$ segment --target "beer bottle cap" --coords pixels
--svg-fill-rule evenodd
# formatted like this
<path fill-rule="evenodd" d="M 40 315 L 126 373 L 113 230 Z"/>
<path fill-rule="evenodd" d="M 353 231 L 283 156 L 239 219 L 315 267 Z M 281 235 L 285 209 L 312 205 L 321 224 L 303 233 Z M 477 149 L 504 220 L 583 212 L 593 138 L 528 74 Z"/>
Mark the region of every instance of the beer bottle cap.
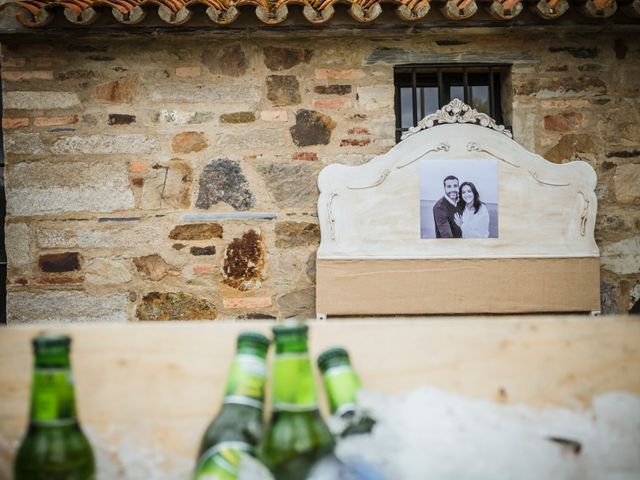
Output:
<path fill-rule="evenodd" d="M 330 348 L 322 352 L 319 356 L 317 360 L 317 364 L 320 369 L 324 371 L 328 363 L 335 358 L 340 357 L 345 357 L 348 361 L 349 357 L 348 353 L 343 347 L 333 347 L 335 348 Z"/>
<path fill-rule="evenodd" d="M 278 335 L 283 334 L 301 335 L 305 335 L 308 331 L 308 327 L 306 324 L 296 321 L 286 321 L 282 323 L 277 325 L 272 328 L 274 334 Z"/>
<path fill-rule="evenodd" d="M 268 348 L 270 344 L 270 340 L 262 334 L 255 332 L 243 332 L 238 335 L 237 342 L 239 343 L 242 341 L 250 341 L 265 347 Z"/>
<path fill-rule="evenodd" d="M 44 332 L 39 334 L 33 338 L 32 343 L 33 347 L 37 350 L 42 349 L 47 349 L 53 347 L 58 347 L 69 348 L 71 343 L 71 338 L 67 335 L 52 333 L 48 332 Z"/>

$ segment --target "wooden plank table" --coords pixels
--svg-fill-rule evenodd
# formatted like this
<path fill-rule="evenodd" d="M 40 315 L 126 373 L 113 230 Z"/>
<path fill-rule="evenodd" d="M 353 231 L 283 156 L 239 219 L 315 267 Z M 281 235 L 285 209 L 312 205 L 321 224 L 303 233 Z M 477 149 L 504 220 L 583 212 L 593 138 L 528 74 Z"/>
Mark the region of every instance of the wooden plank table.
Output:
<path fill-rule="evenodd" d="M 272 322 L 213 322 L 107 324 L 4 327 L 0 331 L 0 478 L 8 478 L 14 450 L 26 426 L 32 362 L 30 339 L 41 330 L 69 333 L 73 339 L 73 365 L 79 414 L 98 455 L 102 478 L 117 477 L 137 469 L 156 478 L 186 478 L 192 466 L 200 436 L 220 405 L 229 364 L 233 354 L 237 334 L 248 329 L 268 333 Z M 588 406 L 596 395 L 620 390 L 640 395 L 640 317 L 539 316 L 505 317 L 403 317 L 372 319 L 343 319 L 311 323 L 310 346 L 314 357 L 328 346 L 346 346 L 366 387 L 392 393 L 406 392 L 420 386 L 432 386 L 465 396 L 536 407 L 559 405 L 574 408 Z"/>

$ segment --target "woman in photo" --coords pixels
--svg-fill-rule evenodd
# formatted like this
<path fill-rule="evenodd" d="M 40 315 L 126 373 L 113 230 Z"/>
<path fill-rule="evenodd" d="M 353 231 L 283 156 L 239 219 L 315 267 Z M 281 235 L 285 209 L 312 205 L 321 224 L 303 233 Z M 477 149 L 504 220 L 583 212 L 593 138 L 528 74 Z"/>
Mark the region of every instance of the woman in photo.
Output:
<path fill-rule="evenodd" d="M 462 238 L 489 238 L 489 223 L 490 219 L 488 209 L 484 203 L 480 201 L 479 194 L 475 186 L 472 182 L 465 181 L 460 185 L 458 209 L 462 213 L 455 213 L 454 220 L 462 231 Z"/>

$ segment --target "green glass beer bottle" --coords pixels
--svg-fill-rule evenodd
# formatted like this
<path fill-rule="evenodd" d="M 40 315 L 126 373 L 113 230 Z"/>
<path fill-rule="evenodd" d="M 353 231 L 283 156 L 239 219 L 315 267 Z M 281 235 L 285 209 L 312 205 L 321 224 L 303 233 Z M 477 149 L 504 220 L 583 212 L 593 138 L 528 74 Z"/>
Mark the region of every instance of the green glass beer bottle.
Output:
<path fill-rule="evenodd" d="M 27 432 L 18 449 L 14 464 L 14 480 L 93 480 L 95 476 L 95 468 L 94 455 L 90 444 L 82 431 L 76 414 L 74 386 L 69 355 L 71 340 L 67 335 L 41 334 L 32 340 L 35 357 L 31 395 L 29 426 Z"/>
<path fill-rule="evenodd" d="M 343 348 L 337 347 L 323 351 L 316 360 L 323 377 L 326 392 L 328 397 L 330 410 L 332 414 L 342 418 L 347 425 L 340 435 L 344 437 L 355 434 L 369 433 L 375 424 L 374 420 L 366 415 L 356 415 L 357 392 L 363 387 L 360 380 L 353 368 L 347 351 Z"/>
<path fill-rule="evenodd" d="M 193 480 L 237 480 L 243 453 L 255 456 L 255 450 L 263 431 L 263 405 L 266 374 L 266 356 L 270 341 L 261 333 L 245 332 L 238 335 L 236 355 L 233 360 L 227 382 L 222 409 L 208 427 L 201 442 Z"/>
<path fill-rule="evenodd" d="M 272 385 L 273 414 L 259 450 L 259 457 L 271 471 L 277 480 L 304 480 L 315 462 L 333 453 L 334 443 L 332 435 L 320 414 L 311 362 L 309 356 L 307 342 L 308 327 L 303 324 L 296 323 L 275 326 L 273 330 L 275 337 L 276 352 L 273 370 Z"/>

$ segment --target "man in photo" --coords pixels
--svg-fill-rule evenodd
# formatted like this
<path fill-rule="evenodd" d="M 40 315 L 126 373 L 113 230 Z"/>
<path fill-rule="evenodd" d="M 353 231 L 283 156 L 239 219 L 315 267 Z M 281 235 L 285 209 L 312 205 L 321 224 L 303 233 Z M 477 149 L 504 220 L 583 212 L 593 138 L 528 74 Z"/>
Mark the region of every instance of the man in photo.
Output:
<path fill-rule="evenodd" d="M 445 195 L 441 199 L 437 201 L 433 207 L 433 212 L 435 227 L 436 238 L 462 238 L 462 233 L 461 229 L 457 224 L 455 220 L 455 215 L 460 212 L 457 207 L 459 192 L 459 181 L 457 177 L 449 175 L 443 181 Z"/>

